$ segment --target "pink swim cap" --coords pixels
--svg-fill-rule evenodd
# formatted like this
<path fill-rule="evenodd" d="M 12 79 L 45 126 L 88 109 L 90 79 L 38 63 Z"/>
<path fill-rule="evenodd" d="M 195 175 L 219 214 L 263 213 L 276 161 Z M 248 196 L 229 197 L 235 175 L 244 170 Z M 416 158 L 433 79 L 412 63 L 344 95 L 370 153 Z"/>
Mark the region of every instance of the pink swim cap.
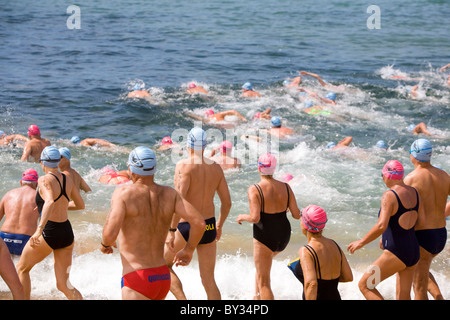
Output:
<path fill-rule="evenodd" d="M 291 174 L 287 173 L 285 174 L 281 177 L 282 182 L 283 181 L 284 182 L 288 182 L 293 179 L 293 176 Z"/>
<path fill-rule="evenodd" d="M 255 119 L 257 119 L 261 117 L 261 113 L 259 112 L 257 112 L 254 116 Z"/>
<path fill-rule="evenodd" d="M 303 225 L 308 231 L 313 233 L 317 233 L 323 230 L 327 221 L 327 216 L 325 211 L 320 207 L 316 205 L 310 205 L 302 210 L 301 215 L 301 221 Z"/>
<path fill-rule="evenodd" d="M 382 170 L 382 176 L 384 176 L 389 179 L 395 180 L 399 180 L 403 179 L 404 174 L 404 170 L 403 166 L 399 161 L 395 160 L 391 160 L 387 161 Z"/>
<path fill-rule="evenodd" d="M 21 181 L 37 182 L 38 180 L 38 173 L 33 169 L 28 169 L 23 172 Z"/>
<path fill-rule="evenodd" d="M 173 144 L 172 139 L 168 136 L 167 136 L 163 138 L 161 143 L 164 145 L 167 144 Z"/>
<path fill-rule="evenodd" d="M 258 162 L 258 168 L 263 175 L 272 175 L 274 172 L 276 168 L 277 161 L 276 157 L 272 154 L 271 153 L 267 153 L 260 156 Z"/>
<path fill-rule="evenodd" d="M 232 143 L 230 141 L 226 140 L 224 141 L 220 144 L 220 150 L 224 153 L 228 151 L 226 150 L 231 151 L 232 147 Z"/>
<path fill-rule="evenodd" d="M 196 84 L 194 83 L 190 83 L 188 86 L 189 89 L 195 88 L 196 86 Z"/>
<path fill-rule="evenodd" d="M 209 115 L 213 115 L 214 113 L 215 112 L 211 109 L 207 109 L 205 112 L 205 114 L 209 116 Z"/>
<path fill-rule="evenodd" d="M 28 135 L 31 136 L 40 135 L 40 131 L 37 125 L 30 125 L 28 129 Z"/>

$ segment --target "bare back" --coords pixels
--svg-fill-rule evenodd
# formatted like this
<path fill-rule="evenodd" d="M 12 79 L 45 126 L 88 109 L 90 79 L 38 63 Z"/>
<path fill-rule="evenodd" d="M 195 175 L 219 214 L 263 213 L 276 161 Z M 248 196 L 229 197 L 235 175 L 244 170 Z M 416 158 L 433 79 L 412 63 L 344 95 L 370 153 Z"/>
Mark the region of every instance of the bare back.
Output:
<path fill-rule="evenodd" d="M 419 220 L 416 226 L 416 230 L 441 228 L 446 226 L 445 215 L 445 208 L 448 196 L 450 193 L 450 176 L 444 171 L 432 166 L 428 167 L 418 167 L 405 178 L 405 183 L 417 189 L 421 197 L 424 209 L 424 218 L 419 217 Z"/>
<path fill-rule="evenodd" d="M 201 159 L 202 163 L 196 163 L 200 161 L 199 158 L 194 159 L 192 158 L 180 160 L 177 165 L 175 171 L 174 183 L 177 190 L 181 195 L 184 198 L 196 208 L 202 215 L 205 220 L 214 216 L 215 214 L 214 197 L 217 190 L 220 196 L 221 189 L 226 188 L 228 193 L 228 187 L 226 183 L 222 168 L 218 164 L 207 158 L 208 163 L 205 162 L 205 158 Z"/>
<path fill-rule="evenodd" d="M 46 139 L 38 138 L 33 138 L 25 144 L 23 153 L 21 161 L 37 162 L 35 163 L 39 162 L 40 157 L 43 150 L 46 146 L 51 146 L 50 142 Z"/>
<path fill-rule="evenodd" d="M 175 190 L 169 187 L 157 185 L 148 186 L 144 184 L 136 183 L 131 185 L 127 185 L 116 189 L 112 198 L 112 210 L 117 211 L 123 220 L 119 234 L 118 239 L 123 265 L 123 275 L 135 270 L 157 267 L 165 264 L 164 255 L 164 247 L 165 241 L 170 225 L 171 220 L 174 213 L 177 194 Z M 116 216 L 112 211 L 111 216 Z"/>
<path fill-rule="evenodd" d="M 309 241 L 308 245 L 309 245 L 313 248 L 317 255 L 320 265 L 320 273 L 323 280 L 329 280 L 338 278 L 341 276 L 342 268 L 342 261 L 346 259 L 338 246 L 337 246 L 335 242 L 325 237 L 322 237 L 316 240 Z M 301 255 L 304 254 L 311 255 L 311 253 L 303 246 L 301 250 Z M 318 270 L 315 271 L 319 274 Z M 315 267 L 318 268 L 318 265 Z"/>
<path fill-rule="evenodd" d="M 36 190 L 29 186 L 25 186 L 11 190 L 6 193 L 0 204 L 0 220 L 4 213 L 5 220 L 0 230 L 7 233 L 22 234 L 31 236 L 35 231 L 37 226 L 37 222 L 39 215 L 35 201 L 36 194 Z"/>

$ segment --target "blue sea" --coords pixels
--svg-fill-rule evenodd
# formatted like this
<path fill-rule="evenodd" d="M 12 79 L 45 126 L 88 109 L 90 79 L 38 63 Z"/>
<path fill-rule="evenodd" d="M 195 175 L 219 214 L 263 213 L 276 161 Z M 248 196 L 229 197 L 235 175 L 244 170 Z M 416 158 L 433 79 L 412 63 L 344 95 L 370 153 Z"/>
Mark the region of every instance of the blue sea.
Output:
<path fill-rule="evenodd" d="M 102 230 L 115 186 L 101 184 L 98 180 L 104 166 L 125 170 L 129 150 L 142 144 L 156 150 L 163 137 L 168 136 L 183 144 L 184 135 L 195 125 L 200 125 L 210 134 L 206 155 L 224 139 L 233 140 L 236 156 L 242 157 L 242 169 L 225 172 L 233 203 L 218 246 L 216 279 L 224 299 L 252 299 L 254 292 L 254 268 L 252 248 L 252 225 L 235 223 L 237 215 L 248 212 L 247 188 L 260 180 L 255 164 L 257 155 L 269 146 L 241 140 L 240 136 L 270 127 L 268 122 L 253 120 L 254 114 L 268 108 L 295 132 L 294 136 L 277 144 L 278 167 L 275 176 L 291 173 L 294 178 L 290 182 L 300 208 L 313 204 L 323 206 L 329 218 L 324 235 L 333 239 L 343 248 L 365 235 L 376 222 L 381 196 L 386 189 L 379 175 L 386 160 L 400 159 L 407 174 L 413 170 L 408 151 L 416 137 L 407 130 L 409 124 L 423 122 L 436 137 L 428 137 L 433 145 L 432 163 L 450 173 L 450 87 L 446 84 L 450 69 L 440 73 L 440 68 L 450 63 L 449 20 L 450 1 L 444 0 L 376 1 L 377 11 L 367 10 L 372 3 L 364 1 L 288 0 L 251 2 L 222 0 L 199 1 L 105 0 L 68 2 L 66 1 L 2 1 L 0 8 L 0 130 L 26 135 L 29 124 L 36 124 L 53 145 L 70 147 L 73 166 L 94 190 L 84 195 L 86 210 L 69 213 L 76 239 L 70 282 L 89 300 L 120 299 L 121 262 L 119 254 L 103 255 L 99 250 Z M 336 104 L 330 115 L 312 116 L 302 111 L 305 107 L 296 90 L 285 88 L 282 81 L 296 76 L 303 70 L 316 73 L 328 83 L 338 86 Z M 272 288 L 276 299 L 301 300 L 302 287 L 285 265 L 297 257 L 299 248 L 306 243 L 298 221 L 291 219 L 292 235 L 288 248 L 275 258 L 272 269 Z M 20 162 L 22 147 L 0 147 L 0 197 L 19 184 L 21 173 L 30 166 L 42 174 L 39 164 Z M 357 284 L 365 269 L 381 254 L 377 240 L 348 257 L 355 279 L 339 287 L 343 299 L 363 299 Z M 50 256 L 31 271 L 32 299 L 64 299 L 54 285 L 53 260 Z M 250 120 L 231 129 L 219 128 L 210 123 L 198 124 L 187 113 L 202 115 L 207 108 L 216 111 L 235 109 Z M 189 299 L 207 299 L 198 275 L 198 264 L 196 256 L 190 266 L 176 268 Z M 449 245 L 430 266 L 446 299 L 450 297 Z M 155 178 L 158 183 L 172 186 L 176 157 L 169 152 L 157 152 L 158 166 Z M 102 138 L 121 146 L 112 150 L 75 146 L 69 141 L 74 134 L 84 138 Z M 324 97 L 329 91 L 310 76 L 302 76 L 302 86 Z M 135 84 L 142 84 L 153 96 L 149 99 L 131 99 L 126 97 Z M 380 292 L 388 299 L 395 299 L 395 280 L 393 276 L 379 285 Z M 350 135 L 354 141 L 345 151 L 335 152 L 326 147 L 330 141 L 336 142 Z M 242 84 L 249 81 L 263 97 L 255 99 L 241 98 Z M 192 81 L 210 91 L 208 96 L 186 94 L 186 89 Z M 1 298 L 10 299 L 9 290 L 4 282 L 0 282 Z M 377 140 L 384 140 L 389 147 L 386 152 L 375 147 Z M 409 93 L 416 84 L 418 89 L 416 98 Z M 76 5 L 79 11 L 73 11 L 70 5 Z"/>

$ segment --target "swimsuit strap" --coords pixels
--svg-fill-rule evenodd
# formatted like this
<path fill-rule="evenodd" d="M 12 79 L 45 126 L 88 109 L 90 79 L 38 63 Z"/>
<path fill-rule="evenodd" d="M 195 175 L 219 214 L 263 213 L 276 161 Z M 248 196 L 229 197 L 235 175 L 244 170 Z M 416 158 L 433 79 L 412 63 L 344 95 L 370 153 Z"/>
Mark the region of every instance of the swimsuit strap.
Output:
<path fill-rule="evenodd" d="M 342 254 L 341 250 L 339 246 L 335 241 L 331 239 L 336 245 L 339 251 L 341 259 L 341 265 L 342 263 Z"/>
<path fill-rule="evenodd" d="M 306 245 L 305 248 L 310 252 L 314 259 L 314 262 L 319 274 L 319 278 L 317 279 L 321 279 L 321 275 L 320 266 L 319 260 L 317 254 L 313 248 L 309 245 Z"/>
<path fill-rule="evenodd" d="M 261 200 L 261 210 L 259 211 L 264 212 L 264 198 L 263 193 L 261 188 L 258 184 L 254 184 L 254 185 L 257 189 L 259 194 L 260 194 Z"/>
<path fill-rule="evenodd" d="M 398 201 L 399 205 L 399 210 L 401 205 L 405 212 L 407 211 L 411 211 L 413 210 L 418 211 L 418 207 L 419 201 L 418 194 L 416 189 L 414 189 L 416 193 L 416 199 L 417 197 L 416 205 L 412 208 L 408 208 L 410 209 L 405 208 L 398 195 L 394 190 L 390 189 L 395 195 Z"/>
<path fill-rule="evenodd" d="M 69 202 L 70 200 L 67 195 L 65 190 L 66 186 L 66 177 L 65 175 L 61 173 L 61 174 L 63 177 L 63 185 L 61 185 L 61 183 L 57 176 L 55 174 L 51 173 L 50 174 L 55 177 L 60 187 L 61 191 L 60 195 L 54 200 L 56 202 L 58 200 L 64 195 Z"/>

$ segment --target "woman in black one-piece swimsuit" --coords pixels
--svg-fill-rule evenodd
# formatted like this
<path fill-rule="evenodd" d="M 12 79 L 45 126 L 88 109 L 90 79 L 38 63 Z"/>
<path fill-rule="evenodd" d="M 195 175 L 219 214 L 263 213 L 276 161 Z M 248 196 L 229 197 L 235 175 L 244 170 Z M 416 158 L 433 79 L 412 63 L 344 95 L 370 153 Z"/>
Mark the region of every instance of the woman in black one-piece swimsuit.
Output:
<path fill-rule="evenodd" d="M 294 193 L 290 189 L 289 185 L 274 179 L 272 175 L 276 167 L 276 158 L 271 154 L 264 154 L 259 159 L 258 167 L 261 179 L 259 183 L 252 186 L 248 189 L 248 193 L 250 210 L 250 214 L 239 215 L 237 219 L 238 224 L 244 221 L 253 223 L 253 233 L 254 259 L 256 270 L 256 298 L 267 300 L 274 298 L 270 283 L 270 272 L 272 264 L 272 259 L 280 252 L 284 250 L 289 242 L 291 233 L 291 226 L 286 214 L 288 209 L 296 220 L 300 218 L 300 211 L 297 205 Z"/>
<path fill-rule="evenodd" d="M 79 210 L 84 208 L 84 202 L 80 195 L 79 190 L 74 186 L 73 182 L 64 175 L 58 171 L 58 166 L 61 156 L 57 148 L 50 146 L 44 149 L 41 155 L 41 166 L 45 174 L 38 181 L 38 189 L 36 200 L 40 215 L 39 225 L 35 233 L 30 238 L 23 251 L 17 267 L 19 277 L 23 286 L 26 299 L 30 299 L 31 291 L 31 282 L 29 273 L 34 266 L 53 252 L 55 263 L 55 275 L 58 289 L 65 294 L 68 299 L 83 299 L 78 290 L 70 285 L 69 278 L 69 272 L 72 261 L 72 257 L 74 242 L 74 238 L 72 228 L 67 215 L 70 199 L 72 199 L 70 210 Z"/>

